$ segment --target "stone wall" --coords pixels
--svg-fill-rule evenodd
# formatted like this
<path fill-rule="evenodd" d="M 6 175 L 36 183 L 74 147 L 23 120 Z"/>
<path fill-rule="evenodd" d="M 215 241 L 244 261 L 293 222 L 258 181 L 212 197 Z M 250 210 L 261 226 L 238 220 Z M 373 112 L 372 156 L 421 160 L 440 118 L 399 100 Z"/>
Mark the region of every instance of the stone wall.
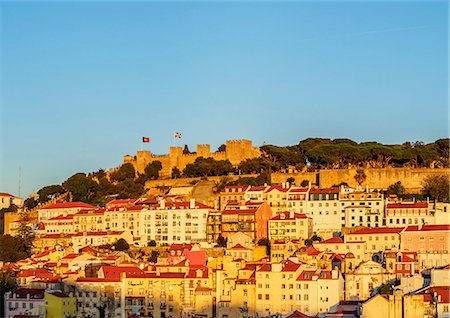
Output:
<path fill-rule="evenodd" d="M 363 184 L 363 186 L 367 185 L 371 188 L 384 189 L 400 180 L 402 184 L 409 192 L 417 192 L 421 190 L 423 181 L 427 176 L 434 175 L 445 175 L 450 178 L 450 169 L 411 168 L 374 168 L 370 169 L 364 169 L 366 176 L 366 180 Z M 342 182 L 347 182 L 352 187 L 356 187 L 357 183 L 354 178 L 357 169 L 329 169 L 317 172 L 301 173 L 272 173 L 272 182 L 277 183 L 286 182 L 289 177 L 295 178 L 295 184 L 298 185 L 304 180 L 310 180 L 314 184 L 317 178 L 319 182 L 318 186 L 324 188 L 333 186 Z"/>
<path fill-rule="evenodd" d="M 251 140 L 228 140 L 226 143 L 226 151 L 220 152 L 210 152 L 210 144 L 201 144 L 197 145 L 197 153 L 183 154 L 183 151 L 181 147 L 170 147 L 169 154 L 159 156 L 153 155 L 150 151 L 146 150 L 137 151 L 136 156 L 125 155 L 123 163 L 132 163 L 137 171 L 140 173 L 144 173 L 145 167 L 150 163 L 154 161 L 160 161 L 162 164 L 162 170 L 159 175 L 164 178 L 170 177 L 173 168 L 176 167 L 181 171 L 185 170 L 186 165 L 192 163 L 199 157 L 210 158 L 217 160 L 228 160 L 234 165 L 238 165 L 241 161 L 258 157 L 261 155 L 259 147 L 253 147 Z"/>

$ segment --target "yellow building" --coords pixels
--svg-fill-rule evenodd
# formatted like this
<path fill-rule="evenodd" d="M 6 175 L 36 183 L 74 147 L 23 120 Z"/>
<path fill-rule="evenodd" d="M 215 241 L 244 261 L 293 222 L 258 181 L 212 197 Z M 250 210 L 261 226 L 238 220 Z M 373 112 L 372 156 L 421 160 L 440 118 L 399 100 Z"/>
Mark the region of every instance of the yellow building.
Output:
<path fill-rule="evenodd" d="M 366 256 L 371 258 L 373 254 L 382 251 L 398 251 L 400 248 L 400 232 L 405 228 L 378 227 L 380 228 L 363 228 L 349 233 L 344 236 L 344 242 L 359 242 L 363 241 L 366 245 Z"/>
<path fill-rule="evenodd" d="M 286 210 L 288 206 L 288 194 L 289 188 L 290 187 L 285 184 L 281 185 L 274 185 L 267 189 L 265 192 L 264 197 L 265 195 L 265 200 L 272 209 L 273 210 L 275 214 L 279 214 L 281 212 Z"/>
<path fill-rule="evenodd" d="M 46 306 L 46 318 L 63 318 L 71 316 L 75 316 L 76 312 L 76 298 L 71 294 L 73 293 L 67 294 L 59 292 L 53 292 L 51 293 L 45 292 L 44 298 Z"/>

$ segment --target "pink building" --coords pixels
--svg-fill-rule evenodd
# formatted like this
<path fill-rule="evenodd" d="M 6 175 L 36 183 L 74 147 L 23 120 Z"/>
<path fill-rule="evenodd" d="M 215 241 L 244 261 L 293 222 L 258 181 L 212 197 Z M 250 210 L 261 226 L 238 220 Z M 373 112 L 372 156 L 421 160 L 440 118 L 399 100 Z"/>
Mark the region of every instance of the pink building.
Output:
<path fill-rule="evenodd" d="M 449 240 L 450 236 L 450 224 L 444 224 L 440 225 L 422 225 L 408 226 L 401 234 L 401 249 L 404 251 L 409 251 L 423 253 L 448 253 Z"/>

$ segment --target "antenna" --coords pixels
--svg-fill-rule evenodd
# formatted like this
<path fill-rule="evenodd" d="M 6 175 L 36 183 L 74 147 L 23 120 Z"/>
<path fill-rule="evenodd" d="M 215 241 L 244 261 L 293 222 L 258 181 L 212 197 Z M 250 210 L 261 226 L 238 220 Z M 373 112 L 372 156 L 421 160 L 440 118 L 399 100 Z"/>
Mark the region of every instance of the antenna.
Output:
<path fill-rule="evenodd" d="M 19 164 L 19 168 L 18 183 L 18 197 L 21 197 L 21 167 Z"/>

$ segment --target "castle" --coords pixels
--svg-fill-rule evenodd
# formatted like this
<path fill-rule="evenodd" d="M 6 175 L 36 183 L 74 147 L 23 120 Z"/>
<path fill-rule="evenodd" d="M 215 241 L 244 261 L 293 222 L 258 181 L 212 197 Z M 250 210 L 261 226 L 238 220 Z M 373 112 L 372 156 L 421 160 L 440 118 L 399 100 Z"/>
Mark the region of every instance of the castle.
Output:
<path fill-rule="evenodd" d="M 211 152 L 209 144 L 198 144 L 196 153 L 184 154 L 182 148 L 178 146 L 174 146 L 170 147 L 169 155 L 153 155 L 150 151 L 146 150 L 137 151 L 136 156 L 126 155 L 124 157 L 124 164 L 131 163 L 137 172 L 142 174 L 148 164 L 154 161 L 160 161 L 162 165 L 162 169 L 160 172 L 160 177 L 171 177 L 172 169 L 176 167 L 181 171 L 185 170 L 186 165 L 192 163 L 199 157 L 210 158 L 217 160 L 228 160 L 235 166 L 245 160 L 259 157 L 261 154 L 259 147 L 254 147 L 251 140 L 226 140 L 226 150 L 224 151 Z"/>

